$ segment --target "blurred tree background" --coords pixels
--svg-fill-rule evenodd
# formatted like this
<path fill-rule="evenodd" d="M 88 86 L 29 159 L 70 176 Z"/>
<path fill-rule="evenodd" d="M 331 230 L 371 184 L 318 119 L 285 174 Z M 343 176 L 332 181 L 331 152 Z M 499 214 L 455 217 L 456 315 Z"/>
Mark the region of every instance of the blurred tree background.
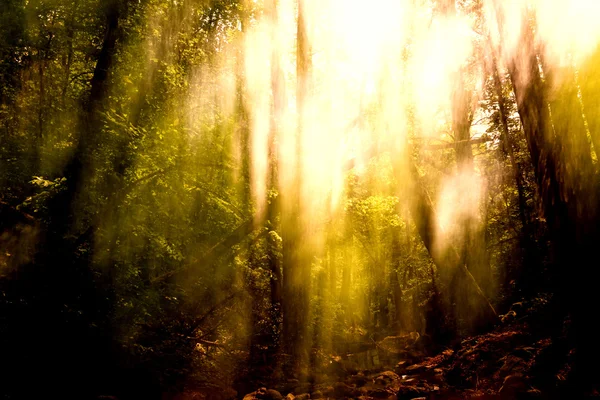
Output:
<path fill-rule="evenodd" d="M 120 398 L 172 398 L 188 390 L 230 396 L 229 389 L 252 390 L 256 382 L 315 379 L 336 356 L 350 352 L 353 346 L 415 331 L 431 352 L 499 325 L 513 303 L 524 300 L 550 302 L 552 314 L 543 327 L 554 334 L 569 326 L 568 340 L 577 351 L 573 380 L 597 381 L 598 332 L 588 311 L 597 305 L 598 184 L 600 37 L 580 12 L 561 16 L 562 3 L 552 4 L 561 19 L 536 3 L 510 7 L 491 0 L 406 1 L 400 11 L 387 0 L 371 6 L 308 1 L 174 0 L 3 0 L 0 13 L 0 391 L 8 399 L 54 396 L 80 399 L 115 393 Z M 560 37 L 551 26 L 582 26 Z M 403 32 L 381 29 L 376 26 L 401 26 Z"/>

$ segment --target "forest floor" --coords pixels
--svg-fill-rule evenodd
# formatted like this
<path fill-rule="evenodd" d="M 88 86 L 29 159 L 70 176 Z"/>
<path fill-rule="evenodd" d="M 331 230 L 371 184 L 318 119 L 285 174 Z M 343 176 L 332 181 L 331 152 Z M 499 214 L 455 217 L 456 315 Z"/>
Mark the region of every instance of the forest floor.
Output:
<path fill-rule="evenodd" d="M 549 315 L 540 305 L 533 302 L 515 303 L 504 317 L 503 322 L 492 331 L 481 335 L 470 337 L 433 354 L 421 345 L 422 337 L 414 341 L 415 334 L 387 338 L 377 344 L 379 356 L 386 352 L 394 352 L 400 361 L 390 366 L 382 362 L 379 366 L 363 370 L 356 368 L 356 363 L 349 363 L 347 357 L 338 362 L 336 379 L 328 375 L 316 382 L 304 383 L 292 379 L 259 389 L 238 398 L 245 400 L 358 399 L 388 399 L 392 400 L 431 399 L 567 399 L 576 398 L 569 385 L 573 354 L 570 349 L 565 335 L 553 333 L 548 327 Z M 591 393 L 588 397 L 595 397 L 596 393 Z M 568 327 L 568 320 L 564 325 Z"/>

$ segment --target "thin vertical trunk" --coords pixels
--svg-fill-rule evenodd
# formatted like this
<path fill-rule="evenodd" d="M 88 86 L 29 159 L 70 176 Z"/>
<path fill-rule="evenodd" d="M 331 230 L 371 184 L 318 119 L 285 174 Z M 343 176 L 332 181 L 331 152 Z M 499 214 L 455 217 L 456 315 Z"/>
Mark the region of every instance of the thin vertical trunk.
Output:
<path fill-rule="evenodd" d="M 385 247 L 384 235 L 380 234 L 375 223 L 373 223 L 372 229 L 368 234 L 369 237 L 373 237 L 375 241 L 370 253 L 372 266 L 369 270 L 370 274 L 369 279 L 372 285 L 371 293 L 373 300 L 373 305 L 377 311 L 372 317 L 372 325 L 376 331 L 381 330 L 386 330 L 389 324 L 388 309 L 388 295 L 387 266 L 383 260 L 386 260 L 384 251 Z M 365 250 L 369 251 L 365 244 Z"/>
<path fill-rule="evenodd" d="M 352 276 L 351 277 L 351 272 L 354 262 L 354 254 L 353 250 L 355 246 L 353 233 L 354 227 L 350 216 L 347 212 L 344 216 L 344 223 L 342 241 L 345 245 L 343 249 L 343 258 L 341 283 L 339 298 L 345 321 L 341 321 L 346 324 L 349 322 L 348 317 L 350 313 L 349 307 L 350 303 L 350 292 Z M 351 199 L 355 196 L 354 185 L 352 184 L 347 187 L 348 192 L 346 197 Z M 350 179 L 356 179 L 356 177 L 351 176 Z"/>
<path fill-rule="evenodd" d="M 586 118 L 590 136 L 596 156 L 596 166 L 600 157 L 600 111 L 597 106 L 600 102 L 600 91 L 598 90 L 600 85 L 600 71 L 598 68 L 598 63 L 600 60 L 600 46 L 596 51 L 582 67 L 578 72 L 577 79 L 577 85 L 581 93 L 580 100 L 582 111 Z"/>
<path fill-rule="evenodd" d="M 285 82 L 280 63 L 279 49 L 274 45 L 271 56 L 271 88 L 273 99 L 271 115 L 271 127 L 268 139 L 268 183 L 269 189 L 268 193 L 272 192 L 279 193 L 277 166 L 278 162 L 277 151 L 278 136 L 281 129 L 281 123 L 285 105 Z M 280 251 L 277 235 L 271 234 L 267 238 L 268 242 L 267 253 L 270 276 L 271 307 L 270 312 L 273 327 L 272 338 L 276 353 L 279 349 L 282 313 L 282 278 L 281 263 L 278 255 Z M 277 220 L 279 212 L 279 195 L 266 199 L 267 205 L 266 215 L 268 229 L 273 233 L 278 229 Z M 277 1 L 273 0 L 271 11 L 272 15 L 271 20 L 273 28 L 272 37 L 272 42 L 276 43 L 278 14 Z"/>
<path fill-rule="evenodd" d="M 317 344 L 325 351 L 328 352 L 332 351 L 332 336 L 335 313 L 334 312 L 334 302 L 336 301 L 335 290 L 335 255 L 332 241 L 328 241 L 325 259 L 325 268 L 323 276 L 323 285 L 321 313 L 321 318 L 322 320 L 320 337 L 321 341 Z"/>
<path fill-rule="evenodd" d="M 337 251 L 336 244 L 330 241 L 329 246 L 328 256 L 329 276 L 329 288 L 328 290 L 331 295 L 332 301 L 337 301 L 338 297 L 337 284 L 338 276 Z"/>
<path fill-rule="evenodd" d="M 66 105 L 66 99 L 71 79 L 71 73 L 74 51 L 73 45 L 75 29 L 74 24 L 76 11 L 77 11 L 79 2 L 77 0 L 74 4 L 68 19 L 65 23 L 66 34 L 67 50 L 67 55 L 64 61 L 64 78 L 61 93 L 61 102 L 64 108 Z"/>
<path fill-rule="evenodd" d="M 33 157 L 31 165 L 32 169 L 36 174 L 40 174 L 41 156 L 42 148 L 43 144 L 44 130 L 45 104 L 45 64 L 46 60 L 45 51 L 39 48 L 38 53 L 37 68 L 38 66 L 38 95 L 37 126 L 35 140 L 33 148 Z"/>
<path fill-rule="evenodd" d="M 351 286 L 351 269 L 354 261 L 353 252 L 352 248 L 346 248 L 344 256 L 344 263 L 342 267 L 342 278 L 340 292 L 340 300 L 342 304 L 342 309 L 347 317 L 349 313 L 350 290 Z M 352 235 L 350 232 L 350 235 L 346 235 L 348 242 L 352 242 Z"/>
<path fill-rule="evenodd" d="M 44 133 L 44 116 L 45 94 L 45 56 L 41 54 L 40 55 L 38 62 L 39 93 L 38 98 L 38 125 L 37 142 L 36 144 L 39 148 L 43 139 Z"/>
<path fill-rule="evenodd" d="M 394 313 L 392 327 L 397 333 L 403 328 L 401 320 L 402 316 L 402 308 L 401 310 L 403 294 L 398 279 L 398 272 L 401 262 L 400 258 L 401 254 L 399 229 L 397 228 L 390 229 L 391 241 L 391 267 L 389 271 L 388 280 L 392 292 L 394 308 Z"/>
<path fill-rule="evenodd" d="M 252 211 L 251 180 L 251 156 L 249 119 L 248 112 L 244 100 L 244 86 L 241 67 L 238 66 L 236 88 L 237 102 L 237 121 L 236 140 L 239 144 L 240 164 L 238 172 L 238 176 L 237 187 L 241 202 L 244 206 L 243 210 L 246 215 L 250 215 Z"/>
<path fill-rule="evenodd" d="M 302 141 L 304 126 L 303 121 L 308 90 L 308 84 L 311 59 L 309 52 L 304 0 L 299 0 L 298 5 L 297 30 L 297 80 L 296 95 L 298 119 L 296 142 L 296 164 L 293 170 L 292 184 L 288 186 L 282 196 L 286 200 L 282 212 L 283 262 L 284 273 L 283 278 L 283 330 L 286 352 L 291 355 L 291 369 L 294 374 L 300 374 L 308 364 L 309 338 L 308 326 L 310 281 L 310 261 L 308 257 L 302 225 L 302 205 L 301 201 L 302 191 Z"/>
<path fill-rule="evenodd" d="M 378 303 L 379 309 L 378 322 L 377 324 L 379 328 L 383 330 L 387 330 L 389 326 L 389 316 L 388 297 L 387 284 L 384 282 L 382 284 L 377 291 L 376 294 L 379 304 Z M 382 279 L 383 282 L 386 279 Z"/>

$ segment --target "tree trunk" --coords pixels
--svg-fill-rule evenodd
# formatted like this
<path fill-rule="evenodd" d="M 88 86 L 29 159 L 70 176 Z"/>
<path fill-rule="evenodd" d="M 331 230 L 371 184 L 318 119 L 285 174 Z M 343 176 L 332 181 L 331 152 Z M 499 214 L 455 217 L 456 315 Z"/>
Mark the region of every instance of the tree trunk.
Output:
<path fill-rule="evenodd" d="M 512 172 L 517 193 L 519 216 L 521 227 L 519 242 L 523 251 L 523 262 L 525 266 L 524 271 L 520 274 L 519 285 L 523 291 L 530 294 L 535 290 L 538 272 L 540 267 L 539 256 L 536 251 L 536 246 L 533 238 L 534 233 L 528 216 L 526 200 L 524 189 L 523 174 L 515 156 L 516 144 L 512 138 L 508 122 L 508 114 L 506 102 L 502 87 L 503 86 L 498 69 L 496 56 L 493 54 L 491 65 L 487 67 L 492 76 L 493 82 L 501 125 L 500 128 L 502 146 L 506 153 L 509 161 Z"/>
<path fill-rule="evenodd" d="M 284 270 L 283 281 L 283 332 L 286 353 L 291 356 L 291 372 L 299 377 L 306 373 L 305 369 L 308 365 L 309 342 L 310 336 L 308 328 L 310 281 L 310 260 L 307 252 L 302 221 L 303 216 L 301 199 L 302 193 L 302 139 L 304 127 L 303 119 L 305 110 L 305 103 L 308 91 L 308 84 L 311 62 L 305 17 L 305 5 L 303 0 L 299 0 L 298 5 L 297 32 L 297 81 L 296 96 L 298 119 L 296 143 L 296 164 L 293 170 L 292 184 L 287 187 L 282 195 L 283 202 L 282 211 L 283 265 Z"/>
<path fill-rule="evenodd" d="M 595 53 L 589 58 L 578 72 L 578 86 L 581 91 L 581 105 L 582 111 L 585 115 L 589 129 L 590 135 L 596 155 L 596 159 L 600 159 L 600 111 L 597 106 L 600 102 L 600 71 L 597 64 L 600 62 L 600 48 L 597 48 Z"/>
<path fill-rule="evenodd" d="M 19 359 L 26 363 L 32 360 L 61 360 L 54 372 L 42 365 L 49 372 L 39 387 L 51 387 L 58 378 L 57 373 L 71 375 L 77 383 L 67 390 L 65 396 L 69 397 L 77 391 L 89 392 L 92 385 L 104 379 L 110 379 L 112 357 L 118 356 L 108 351 L 113 343 L 112 328 L 108 322 L 114 296 L 105 275 L 99 277 L 92 271 L 94 244 L 93 234 L 84 245 L 71 235 L 81 230 L 76 224 L 78 211 L 82 211 L 80 197 L 86 194 L 86 176 L 91 173 L 91 154 L 103 124 L 100 123 L 99 114 L 108 92 L 108 76 L 112 69 L 119 29 L 120 13 L 119 1 L 106 6 L 106 30 L 90 84 L 91 90 L 84 102 L 78 122 L 79 141 L 64 171 L 66 179 L 65 188 L 48 201 L 48 214 L 50 218 L 44 230 L 44 236 L 38 247 L 34 262 L 22 268 L 23 274 L 30 274 L 26 280 L 30 292 L 36 295 L 22 317 L 22 321 L 31 321 L 46 326 L 52 326 L 45 338 L 54 345 L 34 350 L 35 354 L 24 348 L 19 348 Z M 18 329 L 23 336 L 18 340 L 22 343 L 34 341 L 29 332 L 36 332 L 25 327 Z M 92 349 L 88 353 L 82 349 Z"/>
<path fill-rule="evenodd" d="M 398 228 L 390 228 L 391 244 L 391 267 L 389 271 L 388 279 L 391 289 L 393 298 L 394 312 L 392 327 L 398 334 L 403 327 L 401 319 L 402 317 L 402 299 L 403 295 L 398 278 L 398 272 L 400 268 L 401 262 L 400 258 L 401 254 L 400 243 L 400 233 Z"/>
<path fill-rule="evenodd" d="M 280 246 L 276 232 L 277 228 L 277 220 L 279 212 L 279 195 L 265 199 L 267 206 L 266 214 L 267 227 L 270 231 L 267 240 L 267 255 L 270 274 L 270 284 L 271 302 L 269 315 L 273 329 L 272 336 L 273 356 L 279 351 L 282 317 L 282 282 L 283 278 L 279 256 Z M 281 127 L 281 121 L 285 104 L 285 83 L 282 68 L 281 70 L 279 49 L 273 45 L 271 57 L 271 88 L 273 99 L 271 114 L 271 126 L 268 139 L 268 185 L 267 198 L 271 192 L 279 193 L 277 166 L 278 162 L 277 151 L 277 140 Z M 276 43 L 278 12 L 277 1 L 273 0 L 270 8 L 272 28 L 272 43 Z"/>
<path fill-rule="evenodd" d="M 570 312 L 577 348 L 574 376 L 579 379 L 581 384 L 598 383 L 600 371 L 597 362 L 600 351 L 597 341 L 598 332 L 593 320 L 585 310 L 598 304 L 596 285 L 599 277 L 598 268 L 587 268 L 589 261 L 596 258 L 595 248 L 600 239 L 598 229 L 600 223 L 596 209 L 599 189 L 591 158 L 591 150 L 583 129 L 580 112 L 571 113 L 577 98 L 576 91 L 559 92 L 556 100 L 550 102 L 545 82 L 540 74 L 540 55 L 535 52 L 533 33 L 525 17 L 522 26 L 520 44 L 513 59 L 507 63 L 516 97 L 517 105 L 535 172 L 538 188 L 555 253 L 554 260 L 554 286 L 558 289 L 555 301 L 563 315 Z M 553 77 L 546 68 L 544 72 L 546 81 Z M 499 21 L 502 26 L 502 16 L 498 15 Z M 576 384 L 582 391 L 587 388 Z M 552 109 L 551 116 L 549 102 Z"/>
<path fill-rule="evenodd" d="M 470 132 L 473 112 L 473 95 L 467 86 L 466 78 L 468 71 L 463 66 L 455 75 L 451 101 L 452 111 L 452 128 L 454 135 L 457 170 L 459 176 L 463 174 L 471 175 L 475 173 L 473 165 L 473 157 Z M 485 295 L 490 296 L 492 292 L 492 275 L 486 245 L 484 231 L 480 229 L 476 218 L 469 214 L 461 224 L 462 236 L 459 252 L 461 264 L 465 264 Z M 448 277 L 443 269 L 440 274 L 446 284 L 450 283 L 450 295 L 452 304 L 456 303 L 456 312 L 465 315 L 462 319 L 468 321 L 469 317 L 477 306 L 472 304 L 469 297 L 465 298 L 462 294 L 469 284 L 465 282 L 461 275 L 456 275 L 458 271 L 454 269 Z M 455 0 L 443 0 L 441 6 L 442 16 L 452 17 L 456 15 Z"/>
<path fill-rule="evenodd" d="M 415 165 L 408 161 L 409 178 L 407 180 L 408 186 L 407 190 L 411 195 L 409 202 L 410 211 L 420 236 L 438 270 L 443 269 L 455 269 L 465 278 L 465 285 L 469 297 L 473 297 L 476 309 L 472 316 L 474 321 L 478 321 L 477 327 L 482 329 L 496 323 L 498 319 L 496 311 L 464 263 L 462 263 L 458 253 L 453 247 L 443 250 L 435 242 L 436 222 L 435 210 L 432 201 L 423 186 L 419 184 L 420 177 Z"/>

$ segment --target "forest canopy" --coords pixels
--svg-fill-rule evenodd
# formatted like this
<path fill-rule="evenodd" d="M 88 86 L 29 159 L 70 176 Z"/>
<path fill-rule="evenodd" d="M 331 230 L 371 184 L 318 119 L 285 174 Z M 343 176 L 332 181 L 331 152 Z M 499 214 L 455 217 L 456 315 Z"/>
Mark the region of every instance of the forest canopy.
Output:
<path fill-rule="evenodd" d="M 394 367 L 403 382 L 378 388 L 398 400 L 413 376 L 403 370 L 426 363 L 439 379 L 437 389 L 465 397 L 468 389 L 515 399 L 520 389 L 537 398 L 573 398 L 600 393 L 600 349 L 593 311 L 598 307 L 596 249 L 600 236 L 598 149 L 600 145 L 600 3 L 594 0 L 379 0 L 371 2 L 296 0 L 3 0 L 0 11 L 0 395 L 7 399 L 26 399 L 59 393 L 62 398 L 201 399 L 281 398 L 266 390 L 335 398 L 382 398 L 358 386 L 355 375 L 379 385 L 376 373 Z M 506 371 L 506 357 L 490 368 L 478 359 L 465 368 L 468 350 L 483 344 L 509 351 L 516 336 L 529 355 Z M 432 376 L 421 375 L 430 390 Z"/>

